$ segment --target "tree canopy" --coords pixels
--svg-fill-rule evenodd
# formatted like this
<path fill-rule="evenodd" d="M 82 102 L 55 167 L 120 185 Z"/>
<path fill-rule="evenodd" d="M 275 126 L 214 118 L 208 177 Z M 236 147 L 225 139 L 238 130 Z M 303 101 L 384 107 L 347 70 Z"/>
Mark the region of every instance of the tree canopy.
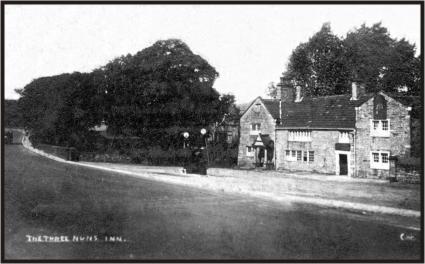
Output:
<path fill-rule="evenodd" d="M 416 46 L 403 39 L 395 39 L 391 37 L 387 29 L 378 22 L 369 27 L 364 24 L 348 33 L 344 39 L 333 34 L 329 23 L 325 23 L 320 30 L 311 37 L 307 42 L 299 44 L 291 54 L 287 69 L 282 75 L 289 80 L 292 86 L 301 86 L 307 95 L 324 95 L 341 94 L 349 92 L 351 81 L 356 81 L 364 84 L 368 92 L 383 90 L 389 92 L 398 92 L 404 89 L 406 94 L 420 95 L 420 68 L 421 56 L 415 57 Z"/>
<path fill-rule="evenodd" d="M 33 134 L 41 137 L 41 141 L 62 145 L 75 145 L 84 144 L 90 137 L 90 128 L 104 120 L 114 135 L 127 136 L 138 136 L 145 140 L 146 144 L 163 146 L 178 145 L 181 131 L 195 131 L 221 120 L 234 103 L 234 97 L 230 95 L 221 95 L 212 87 L 219 73 L 204 59 L 193 53 L 185 43 L 178 39 L 160 40 L 135 54 L 118 57 L 104 66 L 89 73 L 75 73 L 39 78 L 33 81 L 21 90 L 20 106 L 24 114 L 25 126 L 32 130 Z"/>

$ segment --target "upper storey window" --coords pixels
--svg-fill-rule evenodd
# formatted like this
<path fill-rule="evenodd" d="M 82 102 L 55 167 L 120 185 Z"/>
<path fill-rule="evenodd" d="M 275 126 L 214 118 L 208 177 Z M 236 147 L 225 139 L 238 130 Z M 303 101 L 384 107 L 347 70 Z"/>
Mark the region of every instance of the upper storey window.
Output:
<path fill-rule="evenodd" d="M 371 122 L 370 126 L 371 132 L 371 136 L 376 137 L 389 137 L 390 135 L 390 120 L 388 119 L 382 120 L 378 120 L 372 119 Z"/>
<path fill-rule="evenodd" d="M 261 133 L 261 124 L 259 123 L 252 123 L 251 125 L 251 129 L 250 134 L 253 135 L 259 135 L 257 134 Z"/>

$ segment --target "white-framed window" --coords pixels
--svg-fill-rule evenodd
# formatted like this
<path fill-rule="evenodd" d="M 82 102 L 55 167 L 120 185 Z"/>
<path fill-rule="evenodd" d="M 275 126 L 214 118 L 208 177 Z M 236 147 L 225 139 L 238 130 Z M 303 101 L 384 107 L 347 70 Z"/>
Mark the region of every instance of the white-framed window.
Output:
<path fill-rule="evenodd" d="M 311 141 L 311 131 L 305 130 L 290 130 L 289 133 L 288 140 L 291 141 Z"/>
<path fill-rule="evenodd" d="M 257 134 L 261 133 L 261 123 L 252 123 L 251 125 L 251 129 L 250 134 L 253 135 L 259 135 Z"/>
<path fill-rule="evenodd" d="M 390 152 L 386 151 L 371 151 L 370 165 L 372 169 L 378 169 L 389 170 L 390 166 L 389 160 Z"/>
<path fill-rule="evenodd" d="M 249 146 L 247 146 L 246 149 L 246 156 L 254 156 L 254 151 L 253 147 Z"/>
<path fill-rule="evenodd" d="M 286 156 L 285 154 L 285 159 L 289 161 L 296 161 L 296 151 L 294 150 L 286 150 L 285 152 Z"/>
<path fill-rule="evenodd" d="M 339 143 L 347 143 L 351 142 L 349 140 L 349 132 L 347 131 L 340 131 L 339 134 Z"/>
<path fill-rule="evenodd" d="M 302 151 L 298 150 L 297 153 L 297 161 L 301 161 L 302 159 Z"/>
<path fill-rule="evenodd" d="M 390 120 L 388 119 L 384 120 L 371 120 L 371 125 L 370 123 L 371 131 L 371 136 L 378 137 L 389 137 L 390 135 Z"/>
<path fill-rule="evenodd" d="M 309 162 L 314 162 L 314 151 L 310 151 L 308 152 L 309 154 L 309 158 L 308 156 Z"/>
<path fill-rule="evenodd" d="M 314 151 L 310 151 L 294 150 L 285 150 L 285 159 L 288 161 L 307 162 L 314 162 Z"/>

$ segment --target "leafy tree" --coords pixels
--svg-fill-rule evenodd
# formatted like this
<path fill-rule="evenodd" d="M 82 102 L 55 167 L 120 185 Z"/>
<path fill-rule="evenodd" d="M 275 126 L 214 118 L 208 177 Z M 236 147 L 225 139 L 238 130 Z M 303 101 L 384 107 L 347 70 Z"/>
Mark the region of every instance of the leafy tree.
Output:
<path fill-rule="evenodd" d="M 221 95 L 212 87 L 218 75 L 215 69 L 202 58 L 192 52 L 186 44 L 179 40 L 172 39 L 158 42 L 134 55 L 127 55 L 115 59 L 104 66 L 89 73 L 75 73 L 39 78 L 31 82 L 20 91 L 19 105 L 23 114 L 24 126 L 32 131 L 33 139 L 39 142 L 76 147 L 80 149 L 88 149 L 92 147 L 94 134 L 90 129 L 104 120 L 114 134 L 122 136 L 140 136 L 146 146 L 160 146 L 165 149 L 182 145 L 181 133 L 186 130 L 192 135 L 200 136 L 200 127 L 207 128 L 223 119 L 234 104 L 234 95 Z M 197 140 L 193 137 L 189 140 Z"/>
<path fill-rule="evenodd" d="M 48 143 L 58 145 L 67 145 L 80 147 L 84 148 L 88 143 L 89 128 L 100 122 L 101 115 L 97 107 L 97 92 L 95 84 L 91 74 L 75 72 L 71 74 L 63 74 L 55 76 L 38 78 L 27 85 L 20 92 L 21 97 L 18 102 L 21 112 L 23 116 L 24 126 L 31 131 L 33 137 L 37 142 Z"/>
<path fill-rule="evenodd" d="M 401 88 L 405 88 L 407 94 L 419 95 L 421 87 L 420 70 L 421 57 L 415 57 L 415 46 L 404 39 L 397 40 L 391 37 L 387 29 L 378 22 L 370 27 L 364 24 L 348 33 L 345 38 L 341 39 L 332 34 L 329 23 L 325 23 L 319 31 L 305 43 L 301 43 L 292 53 L 288 65 L 288 70 L 285 75 L 293 86 L 300 85 L 307 95 L 327 95 L 348 93 L 350 88 L 350 82 L 354 80 L 365 84 L 367 91 L 372 92 L 383 90 L 389 92 L 398 92 Z"/>
<path fill-rule="evenodd" d="M 342 40 L 332 33 L 329 22 L 322 25 L 321 30 L 311 37 L 308 42 L 300 44 L 293 52 L 289 60 L 287 76 L 292 80 L 293 85 L 298 85 L 304 88 L 303 90 L 306 95 L 328 95 L 345 93 L 347 88 L 348 76 L 348 70 L 344 61 L 344 48 Z"/>
<path fill-rule="evenodd" d="M 270 82 L 268 85 L 268 86 L 266 90 L 266 95 L 272 98 L 276 98 L 277 96 L 277 88 L 274 82 Z"/>
<path fill-rule="evenodd" d="M 4 116 L 4 126 L 8 128 L 19 128 L 23 127 L 23 124 L 22 115 L 19 109 L 17 100 L 13 100 L 5 99 L 4 102 L 4 111 L 5 109 Z"/>
<path fill-rule="evenodd" d="M 198 55 L 194 54 L 184 42 L 176 39 L 161 40 L 134 55 L 123 56 L 112 61 L 102 68 L 105 78 L 103 85 L 106 117 L 106 121 L 115 134 L 132 135 L 137 135 L 147 139 L 147 144 L 157 144 L 166 145 L 172 143 L 173 138 L 179 137 L 179 132 L 204 127 L 220 119 L 227 110 L 225 106 L 227 102 L 226 97 L 220 98 L 220 94 L 212 87 L 219 73 L 205 60 Z"/>

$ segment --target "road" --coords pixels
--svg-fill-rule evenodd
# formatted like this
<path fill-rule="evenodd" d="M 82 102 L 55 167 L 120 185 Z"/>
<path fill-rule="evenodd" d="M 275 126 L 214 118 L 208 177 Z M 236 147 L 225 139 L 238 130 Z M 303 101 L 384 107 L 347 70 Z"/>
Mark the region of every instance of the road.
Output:
<path fill-rule="evenodd" d="M 6 145 L 5 150 L 4 191 L 5 259 L 71 259 L 75 260 L 94 259 L 153 259 L 220 259 L 224 260 L 269 259 L 307 259 L 404 260 L 421 258 L 420 232 L 387 224 L 374 218 L 355 213 L 300 204 L 286 204 L 168 184 L 87 168 L 56 162 L 30 152 L 19 145 Z M 59 236 L 72 240 L 73 236 L 97 237 L 98 241 L 86 242 L 28 242 L 28 236 Z M 120 237 L 121 242 L 104 241 L 112 237 Z"/>

